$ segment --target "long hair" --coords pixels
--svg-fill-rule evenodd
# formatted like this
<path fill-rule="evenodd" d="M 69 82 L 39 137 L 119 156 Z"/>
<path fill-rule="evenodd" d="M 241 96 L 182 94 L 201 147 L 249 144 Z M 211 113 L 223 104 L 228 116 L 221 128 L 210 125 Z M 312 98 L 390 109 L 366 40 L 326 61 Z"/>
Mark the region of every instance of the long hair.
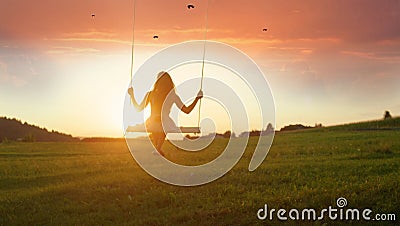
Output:
<path fill-rule="evenodd" d="M 158 74 L 157 79 L 154 85 L 153 92 L 152 91 L 153 98 L 158 100 L 164 102 L 167 96 L 171 91 L 174 92 L 175 92 L 175 86 L 170 76 L 167 72 L 166 72 L 163 71 Z"/>

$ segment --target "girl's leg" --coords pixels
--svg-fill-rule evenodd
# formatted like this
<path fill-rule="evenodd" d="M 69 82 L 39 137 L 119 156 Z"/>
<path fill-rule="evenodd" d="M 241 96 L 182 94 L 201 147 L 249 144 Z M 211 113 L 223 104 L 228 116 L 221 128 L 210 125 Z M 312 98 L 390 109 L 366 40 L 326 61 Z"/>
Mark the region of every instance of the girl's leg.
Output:
<path fill-rule="evenodd" d="M 151 142 L 152 140 L 153 145 L 156 149 L 158 152 L 159 153 L 163 156 L 164 156 L 164 154 L 161 149 L 163 144 L 165 140 L 166 134 L 164 133 L 152 133 L 152 137 Z"/>
<path fill-rule="evenodd" d="M 162 146 L 165 141 L 166 134 L 162 133 L 159 135 L 159 137 L 157 145 L 157 150 L 160 154 L 164 156 L 164 154 L 161 149 L 162 149 Z"/>

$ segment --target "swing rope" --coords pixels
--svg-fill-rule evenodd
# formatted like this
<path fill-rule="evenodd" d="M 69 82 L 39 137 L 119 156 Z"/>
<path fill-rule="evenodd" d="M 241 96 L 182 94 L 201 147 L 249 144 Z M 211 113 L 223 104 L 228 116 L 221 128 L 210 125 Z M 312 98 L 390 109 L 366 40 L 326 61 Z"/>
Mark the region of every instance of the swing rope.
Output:
<path fill-rule="evenodd" d="M 203 87 L 204 70 L 205 62 L 206 44 L 207 39 L 208 23 L 208 14 L 209 4 L 209 0 L 207 0 L 206 12 L 205 21 L 205 26 L 204 39 L 203 52 L 202 63 L 201 80 L 200 87 L 200 91 L 202 91 Z M 199 103 L 198 118 L 198 122 L 197 126 L 200 127 L 201 110 L 202 100 L 201 98 Z"/>
<path fill-rule="evenodd" d="M 130 83 L 131 87 L 133 87 L 133 83 L 134 63 L 134 55 L 135 37 L 135 33 L 136 13 L 136 0 L 133 0 L 133 16 L 132 33 L 131 54 L 131 59 L 130 76 L 131 80 Z M 202 91 L 203 87 L 204 72 L 205 62 L 206 44 L 207 40 L 208 24 L 208 18 L 209 0 L 207 0 L 205 22 L 204 43 L 203 48 L 202 65 L 201 76 L 200 91 Z M 198 117 L 198 121 L 197 126 L 200 127 L 201 110 L 202 100 L 201 98 L 199 104 Z"/>
<path fill-rule="evenodd" d="M 133 86 L 133 80 L 134 62 L 134 53 L 135 35 L 135 31 L 136 13 L 136 0 L 133 0 L 133 16 L 132 35 L 131 52 L 131 60 L 130 75 L 131 80 L 130 82 L 132 88 Z"/>

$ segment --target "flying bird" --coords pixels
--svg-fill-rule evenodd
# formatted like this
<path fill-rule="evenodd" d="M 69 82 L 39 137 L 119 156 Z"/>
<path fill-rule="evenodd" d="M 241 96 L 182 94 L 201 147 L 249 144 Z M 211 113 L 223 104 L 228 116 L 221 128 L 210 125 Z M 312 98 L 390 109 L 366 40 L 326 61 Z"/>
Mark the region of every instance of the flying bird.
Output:
<path fill-rule="evenodd" d="M 190 4 L 186 6 L 188 7 L 186 8 L 190 9 L 194 9 L 196 7 L 194 5 Z"/>
<path fill-rule="evenodd" d="M 263 32 L 265 32 L 269 29 L 265 28 L 264 27 Z"/>
<path fill-rule="evenodd" d="M 158 35 L 154 35 L 153 38 L 154 39 L 158 39 L 160 37 Z"/>
<path fill-rule="evenodd" d="M 95 14 L 90 15 L 93 17 L 91 18 L 95 18 Z"/>

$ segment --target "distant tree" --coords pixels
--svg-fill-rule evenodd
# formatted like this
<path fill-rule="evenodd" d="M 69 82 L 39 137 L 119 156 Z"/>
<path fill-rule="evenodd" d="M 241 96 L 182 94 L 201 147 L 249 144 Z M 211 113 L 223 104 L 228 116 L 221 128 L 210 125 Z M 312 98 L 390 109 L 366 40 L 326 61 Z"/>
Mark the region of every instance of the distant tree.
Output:
<path fill-rule="evenodd" d="M 270 133 L 274 132 L 274 128 L 270 122 L 267 126 L 266 130 L 265 131 L 266 133 Z"/>
<path fill-rule="evenodd" d="M 315 128 L 322 128 L 322 126 L 323 128 L 322 123 L 315 123 Z"/>
<path fill-rule="evenodd" d="M 226 131 L 223 135 L 224 138 L 230 138 L 231 136 L 231 131 Z"/>
<path fill-rule="evenodd" d="M 32 133 L 30 133 L 24 137 L 23 140 L 23 141 L 28 142 L 35 142 L 36 140 L 36 139 Z"/>
<path fill-rule="evenodd" d="M 240 137 L 248 137 L 250 133 L 247 131 L 243 131 L 245 132 L 240 133 L 239 136 Z"/>
<path fill-rule="evenodd" d="M 253 130 L 249 132 L 249 136 L 260 136 L 261 132 L 262 131 L 257 130 Z"/>
<path fill-rule="evenodd" d="M 392 117 L 389 111 L 385 111 L 384 115 L 384 119 L 388 119 L 392 118 Z"/>
<path fill-rule="evenodd" d="M 305 126 L 301 124 L 294 124 L 296 125 L 292 125 L 286 126 L 280 129 L 280 131 L 291 131 L 296 130 L 307 129 L 314 128 L 310 126 Z"/>
<path fill-rule="evenodd" d="M 21 120 L 15 119 L 9 119 L 5 117 L 0 117 L 0 143 L 4 137 L 11 141 L 25 141 L 29 142 L 36 141 L 77 141 L 80 139 L 74 138 L 70 135 L 65 134 L 55 131 L 50 132 L 45 128 L 41 128 L 37 126 L 28 124 L 27 122 L 21 122 Z"/>

